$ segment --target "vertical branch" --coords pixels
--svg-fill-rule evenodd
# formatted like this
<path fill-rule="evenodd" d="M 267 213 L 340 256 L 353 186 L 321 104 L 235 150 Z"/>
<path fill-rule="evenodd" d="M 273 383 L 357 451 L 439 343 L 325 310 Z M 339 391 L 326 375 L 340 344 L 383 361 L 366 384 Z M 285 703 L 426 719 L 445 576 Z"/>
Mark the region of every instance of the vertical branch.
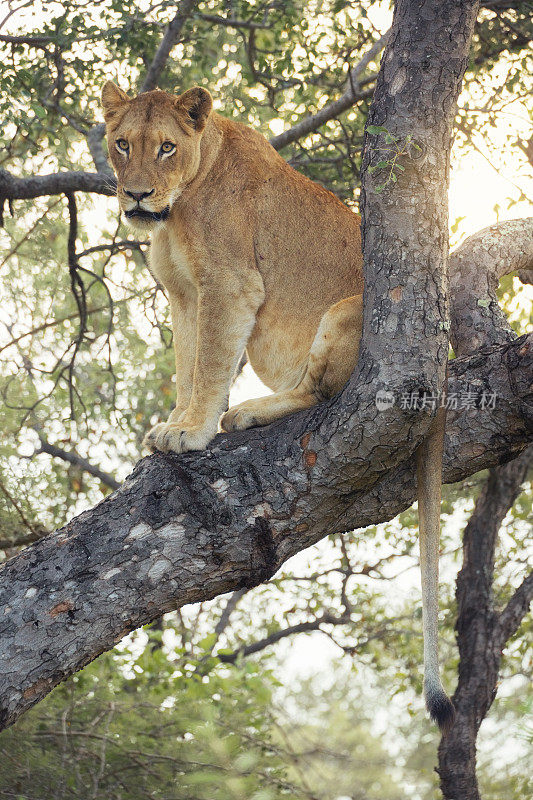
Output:
<path fill-rule="evenodd" d="M 68 193 L 67 197 L 69 217 L 69 229 L 67 245 L 68 261 L 71 289 L 77 305 L 80 322 L 77 336 L 74 345 L 74 349 L 68 370 L 69 394 L 69 399 L 71 411 L 71 419 L 75 419 L 74 404 L 74 371 L 76 358 L 82 343 L 87 327 L 87 308 L 85 287 L 78 271 L 79 264 L 76 249 L 77 229 L 78 225 L 77 206 L 74 193 Z"/>
<path fill-rule="evenodd" d="M 463 541 L 463 565 L 458 575 L 456 594 L 458 609 L 456 629 L 460 657 L 458 683 L 454 698 L 457 715 L 456 721 L 449 734 L 443 736 L 439 749 L 439 771 L 444 799 L 480 800 L 476 776 L 476 738 L 480 726 L 494 700 L 503 647 L 507 644 L 501 635 L 500 618 L 493 604 L 493 586 L 494 556 L 501 524 L 517 497 L 533 457 L 531 446 L 509 464 L 492 469 L 464 532 Z M 526 610 L 526 605 L 522 610 L 522 617 Z"/>
<path fill-rule="evenodd" d="M 398 0 L 381 65 L 366 130 L 362 167 L 361 205 L 365 284 L 363 337 L 359 359 L 362 366 L 368 353 L 378 365 L 375 388 L 389 390 L 397 381 L 415 381 L 422 391 L 437 394 L 442 388 L 448 349 L 447 320 L 448 201 L 449 161 L 452 128 L 457 98 L 461 87 L 478 8 L 476 0 L 450 4 L 435 0 Z M 383 353 L 383 337 L 392 337 L 412 329 L 413 335 L 407 335 L 409 352 L 399 353 L 397 347 Z"/>
<path fill-rule="evenodd" d="M 171 51 L 178 39 L 185 23 L 191 14 L 198 0 L 181 0 L 178 6 L 176 14 L 169 24 L 164 36 L 148 70 L 140 90 L 141 93 L 150 91 L 157 87 L 157 84 L 165 66 Z"/>

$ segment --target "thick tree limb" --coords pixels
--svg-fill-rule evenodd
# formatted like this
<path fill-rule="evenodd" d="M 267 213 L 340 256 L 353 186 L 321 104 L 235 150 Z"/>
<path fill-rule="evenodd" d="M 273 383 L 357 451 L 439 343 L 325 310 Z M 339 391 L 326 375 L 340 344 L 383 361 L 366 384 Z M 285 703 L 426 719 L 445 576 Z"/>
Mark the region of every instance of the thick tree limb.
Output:
<path fill-rule="evenodd" d="M 116 182 L 114 178 L 101 173 L 73 172 L 61 172 L 45 175 L 22 178 L 14 176 L 6 170 L 0 168 L 0 205 L 4 200 L 29 199 L 41 196 L 75 192 L 79 191 L 90 192 L 111 196 L 116 195 Z"/>
<path fill-rule="evenodd" d="M 355 453 L 338 451 L 335 477 L 311 446 L 309 433 L 327 414 L 327 407 L 248 433 L 219 437 L 209 452 L 178 457 L 160 455 L 144 459 L 117 493 L 67 526 L 62 532 L 47 537 L 6 564 L 2 571 L 0 603 L 6 609 L 1 622 L 0 692 L 7 724 L 63 678 L 112 645 L 127 632 L 180 605 L 260 582 L 270 576 L 287 558 L 330 532 L 352 529 L 392 518 L 412 503 L 416 490 L 412 461 L 408 458 L 374 485 L 365 485 L 365 465 Z M 524 338 L 467 359 L 456 359 L 450 366 L 449 392 L 490 385 L 499 393 L 496 408 L 450 412 L 445 461 L 445 481 L 454 481 L 517 453 L 532 433 L 514 410 L 519 399 L 515 393 L 517 373 L 530 376 L 533 364 L 533 341 Z M 359 460 L 359 481 L 350 481 L 350 459 Z M 385 467 L 389 454 L 381 449 Z"/>
<path fill-rule="evenodd" d="M 217 438 L 206 452 L 175 456 L 158 454 L 141 462 L 129 480 L 102 504 L 73 521 L 62 531 L 33 545 L 3 567 L 0 594 L 5 610 L 1 620 L 3 647 L 0 659 L 1 720 L 5 726 L 47 693 L 52 686 L 119 640 L 126 633 L 177 606 L 264 581 L 291 555 L 329 533 L 388 519 L 410 504 L 416 493 L 411 458 L 431 423 L 431 412 L 407 411 L 397 403 L 382 411 L 376 410 L 376 390 L 391 391 L 398 399 L 403 393 L 440 391 L 447 353 L 445 283 L 447 248 L 446 190 L 451 126 L 477 9 L 476 1 L 450 5 L 426 0 L 422 20 L 416 3 L 399 0 L 377 85 L 371 121 L 386 127 L 402 140 L 414 130 L 423 156 L 405 159 L 405 171 L 385 193 L 373 193 L 377 175 L 363 174 L 364 253 L 366 274 L 365 321 L 358 368 L 345 389 L 334 401 L 263 429 Z M 445 467 L 445 478 L 454 480 L 520 451 L 527 436 L 522 407 L 532 391 L 523 377 L 531 362 L 531 341 L 524 338 L 450 365 L 449 392 L 490 386 L 499 398 L 495 408 L 460 410 L 450 416 Z M 427 41 L 439 43 L 428 63 L 426 55 Z M 366 149 L 364 165 L 375 159 L 373 148 Z"/>
<path fill-rule="evenodd" d="M 396 393 L 440 390 L 445 346 L 445 283 L 440 279 L 447 249 L 443 225 L 434 224 L 443 209 L 438 187 L 433 193 L 427 180 L 433 169 L 442 188 L 447 167 L 435 151 L 439 134 L 444 152 L 448 130 L 437 120 L 434 138 L 418 105 L 402 97 L 402 80 L 413 87 L 415 72 L 390 52 L 390 74 L 378 92 L 372 120 L 403 137 L 411 124 L 422 147 L 421 162 L 410 164 L 396 196 L 371 197 L 372 180 L 366 179 L 364 200 L 367 283 L 364 349 L 357 375 L 336 402 L 262 430 L 218 440 L 207 454 L 178 457 L 156 456 L 141 463 L 121 491 L 59 532 L 25 551 L 4 568 L 1 597 L 7 605 L 0 625 L 6 648 L 0 655 L 0 706 L 3 724 L 9 724 L 58 682 L 118 640 L 126 632 L 182 603 L 203 599 L 233 588 L 237 599 L 242 589 L 268 577 L 286 558 L 329 532 L 357 527 L 393 517 L 411 503 L 416 490 L 410 455 L 427 428 L 427 415 L 398 414 L 398 408 L 379 416 L 372 407 L 372 392 L 381 387 Z M 446 446 L 445 480 L 456 480 L 517 453 L 532 435 L 531 338 L 514 339 L 494 304 L 492 283 L 504 272 L 522 267 L 522 279 L 529 280 L 531 262 L 522 258 L 532 223 L 512 222 L 506 230 L 491 231 L 488 239 L 452 258 L 452 314 L 456 353 L 466 356 L 451 364 L 448 394 L 474 393 L 480 406 L 483 391 L 496 395 L 496 408 L 460 408 L 450 415 Z M 527 578 L 500 617 L 502 640 L 516 628 L 533 589 Z M 439 109 L 452 93 L 448 61 L 442 71 L 443 97 L 435 101 Z M 107 170 L 100 139 L 96 135 L 91 150 L 98 171 Z M 398 124 L 387 112 L 396 101 L 408 111 Z M 421 220 L 408 215 L 414 186 L 417 209 L 425 205 Z M 487 293 L 479 297 L 480 273 L 486 267 L 489 275 Z M 429 201 L 416 195 L 416 182 L 429 194 Z M 407 4 L 398 3 L 405 26 Z M 457 9 L 451 10 L 451 29 L 457 21 Z M 430 1 L 424 12 L 438 14 Z M 490 589 L 484 596 L 490 609 Z"/>
<path fill-rule="evenodd" d="M 498 304 L 496 293 L 499 281 L 506 273 L 518 271 L 521 281 L 533 283 L 533 218 L 508 221 L 488 227 L 468 238 L 451 256 L 450 267 L 450 294 L 453 299 L 451 318 L 451 342 L 457 356 L 471 354 L 488 344 L 503 343 L 514 339 L 514 334 Z"/>

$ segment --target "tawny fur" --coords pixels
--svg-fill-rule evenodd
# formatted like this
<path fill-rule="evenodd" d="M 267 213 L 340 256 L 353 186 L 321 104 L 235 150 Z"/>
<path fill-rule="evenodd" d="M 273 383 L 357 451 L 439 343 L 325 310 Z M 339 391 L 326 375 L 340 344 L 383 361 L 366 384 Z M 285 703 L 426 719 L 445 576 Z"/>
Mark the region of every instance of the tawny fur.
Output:
<path fill-rule="evenodd" d="M 118 198 L 124 212 L 136 205 L 126 192 L 154 192 L 140 203 L 142 208 L 158 212 L 170 205 L 169 218 L 161 222 L 133 218 L 133 226 L 152 233 L 150 268 L 169 293 L 172 313 L 177 381 L 176 407 L 166 423 L 158 424 L 144 439 L 150 449 L 179 452 L 204 448 L 217 432 L 218 422 L 226 430 L 244 429 L 310 406 L 339 391 L 347 381 L 356 363 L 361 326 L 362 264 L 359 218 L 332 194 L 292 169 L 258 132 L 211 112 L 212 99 L 204 89 L 192 90 L 177 98 L 158 90 L 131 99 L 109 82 L 102 93 L 111 161 L 118 177 Z M 226 410 L 231 378 L 244 349 L 255 372 L 276 394 Z M 176 145 L 175 154 L 160 158 L 160 146 L 167 141 Z M 119 152 L 114 142 L 125 140 L 129 152 Z"/>
<path fill-rule="evenodd" d="M 156 425 L 145 437 L 145 445 L 153 450 L 180 452 L 205 448 L 219 427 L 231 431 L 266 423 L 324 400 L 342 389 L 356 365 L 361 334 L 363 285 L 360 218 L 329 192 L 292 169 L 258 132 L 212 112 L 212 100 L 206 89 L 194 88 L 177 97 L 155 89 L 132 99 L 110 82 L 103 87 L 102 99 L 111 161 L 117 175 L 119 202 L 124 213 L 138 207 L 162 216 L 161 220 L 132 218 L 131 224 L 152 237 L 150 261 L 152 272 L 167 290 L 170 299 L 176 361 L 177 404 L 166 422 Z M 431 653 L 425 669 L 433 700 L 439 685 L 435 629 L 438 525 L 425 552 L 424 599 L 434 618 L 425 628 Z M 230 385 L 237 364 L 245 348 L 253 369 L 274 394 L 226 410 Z M 438 516 L 439 505 L 431 491 L 422 498 Z M 150 194 L 137 202 L 126 192 Z M 176 146 L 170 154 L 162 153 L 163 142 Z"/>

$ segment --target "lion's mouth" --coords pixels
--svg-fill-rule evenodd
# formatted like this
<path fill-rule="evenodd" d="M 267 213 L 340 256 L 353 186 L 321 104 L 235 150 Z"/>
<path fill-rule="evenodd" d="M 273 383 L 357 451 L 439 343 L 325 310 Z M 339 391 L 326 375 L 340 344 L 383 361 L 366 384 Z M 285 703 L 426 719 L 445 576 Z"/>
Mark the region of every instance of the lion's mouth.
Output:
<path fill-rule="evenodd" d="M 164 221 L 168 218 L 170 211 L 170 207 L 167 206 L 158 212 L 149 211 L 140 207 L 137 207 L 124 212 L 127 219 L 137 218 L 149 221 L 159 222 Z"/>

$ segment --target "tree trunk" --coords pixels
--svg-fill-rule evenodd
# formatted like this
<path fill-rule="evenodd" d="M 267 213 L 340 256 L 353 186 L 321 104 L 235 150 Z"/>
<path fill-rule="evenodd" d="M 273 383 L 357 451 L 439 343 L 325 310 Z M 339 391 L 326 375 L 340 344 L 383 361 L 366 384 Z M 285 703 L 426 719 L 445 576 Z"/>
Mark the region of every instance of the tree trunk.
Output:
<path fill-rule="evenodd" d="M 508 636 L 503 636 L 500 616 L 494 607 L 492 590 L 495 549 L 501 524 L 517 497 L 533 457 L 533 450 L 529 448 L 520 457 L 505 466 L 492 469 L 465 530 L 463 540 L 463 565 L 457 579 L 458 616 L 456 626 L 458 647 L 460 656 L 458 685 L 453 699 L 457 712 L 455 723 L 450 731 L 442 737 L 439 749 L 439 772 L 444 800 L 481 800 L 476 779 L 476 738 L 481 723 L 486 716 L 495 697 L 502 651 Z"/>
<path fill-rule="evenodd" d="M 365 319 L 359 365 L 344 391 L 333 401 L 261 429 L 218 437 L 205 452 L 144 458 L 120 490 L 58 532 L 31 546 L 3 567 L 0 589 L 2 650 L 0 654 L 0 722 L 5 726 L 45 695 L 57 683 L 112 646 L 129 631 L 176 607 L 264 581 L 290 556 L 328 534 L 390 519 L 412 503 L 416 490 L 411 456 L 432 424 L 431 404 L 418 412 L 397 401 L 382 411 L 376 407 L 376 391 L 385 389 L 397 399 L 440 391 L 447 353 L 445 283 L 447 252 L 446 190 L 451 125 L 478 3 L 407 2 L 400 0 L 378 83 L 371 121 L 386 126 L 403 145 L 411 133 L 420 148 L 401 156 L 405 171 L 380 194 L 374 192 L 378 172 L 364 174 Z M 445 480 L 456 480 L 519 453 L 528 437 L 527 408 L 532 338 L 525 337 L 452 362 L 448 391 L 471 398 L 469 405 L 450 413 L 445 456 Z M 382 139 L 371 135 L 364 159 L 365 168 L 378 158 L 372 150 Z M 494 407 L 482 404 L 486 387 L 499 396 Z"/>

